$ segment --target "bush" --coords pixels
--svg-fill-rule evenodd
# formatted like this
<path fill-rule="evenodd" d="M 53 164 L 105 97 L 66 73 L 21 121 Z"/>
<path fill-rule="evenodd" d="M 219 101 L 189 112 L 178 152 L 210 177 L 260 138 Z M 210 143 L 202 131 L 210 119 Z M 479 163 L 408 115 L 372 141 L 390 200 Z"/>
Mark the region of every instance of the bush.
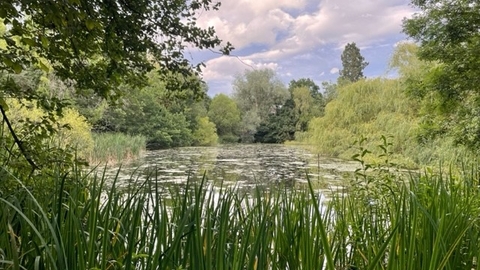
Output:
<path fill-rule="evenodd" d="M 85 158 L 93 149 L 93 139 L 91 133 L 91 127 L 87 120 L 75 110 L 71 108 L 67 108 L 63 110 L 62 115 L 55 118 L 57 128 L 52 137 L 45 138 L 44 142 L 51 147 L 59 147 L 62 149 L 70 149 L 75 152 L 80 157 Z M 8 99 L 7 102 L 9 109 L 7 112 L 9 119 L 16 133 L 22 140 L 27 141 L 29 137 L 33 136 L 31 128 L 45 121 L 46 112 L 36 107 L 33 103 L 26 101 L 21 101 L 13 99 Z"/>

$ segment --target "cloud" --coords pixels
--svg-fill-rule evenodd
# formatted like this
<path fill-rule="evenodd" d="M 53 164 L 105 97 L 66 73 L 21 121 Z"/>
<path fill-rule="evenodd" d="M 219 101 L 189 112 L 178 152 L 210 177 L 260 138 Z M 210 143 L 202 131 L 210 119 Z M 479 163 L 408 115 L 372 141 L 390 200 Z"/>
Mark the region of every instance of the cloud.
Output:
<path fill-rule="evenodd" d="M 205 12 L 198 17 L 199 26 L 214 26 L 220 38 L 231 42 L 237 49 L 232 53 L 240 58 L 220 56 L 207 61 L 203 79 L 215 85 L 218 80 L 225 83 L 234 79 L 235 74 L 241 73 L 246 69 L 267 67 L 275 69 L 288 80 L 295 77 L 316 76 L 316 80 L 331 79 L 334 74 L 338 74 L 338 68 L 328 69 L 340 65 L 340 55 L 346 43 L 356 42 L 362 51 L 374 57 L 385 57 L 389 55 L 395 43 L 406 38 L 401 32 L 403 18 L 411 16 L 414 11 L 409 5 L 409 0 L 335 0 L 239 0 L 235 1 L 223 1 L 220 10 L 216 12 Z M 371 74 L 381 67 L 379 63 L 388 59 L 375 59 L 369 58 Z"/>
<path fill-rule="evenodd" d="M 225 56 L 220 56 L 222 57 L 215 58 L 205 62 L 205 67 L 202 72 L 204 80 L 212 84 L 208 93 L 212 96 L 221 92 L 229 94 L 232 92 L 232 88 L 231 84 L 235 78 L 237 76 L 248 70 L 264 69 L 266 68 L 276 70 L 280 73 L 285 74 L 285 76 L 292 76 L 287 72 L 280 72 L 278 63 L 274 62 L 257 62 L 251 59 L 239 57 Z"/>
<path fill-rule="evenodd" d="M 292 54 L 309 50 L 316 46 L 328 43 L 344 45 L 348 42 L 356 42 L 364 45 L 383 40 L 385 35 L 401 33 L 401 20 L 411 15 L 413 10 L 406 4 L 407 0 L 396 1 L 374 0 L 358 0 L 353 3 L 349 0 L 324 0 L 316 7 L 308 9 L 307 1 L 261 0 L 263 1 L 242 0 L 224 2 L 219 12 L 211 12 L 199 18 L 200 25 L 207 26 L 214 26 L 218 34 L 222 39 L 230 41 L 238 49 L 242 49 L 252 44 L 261 44 L 272 46 L 272 50 L 257 57 L 266 57 L 270 59 L 277 57 L 282 53 Z M 298 10 L 301 15 L 293 16 L 289 10 Z"/>
<path fill-rule="evenodd" d="M 218 58 L 213 59 L 206 62 L 206 66 L 203 71 L 203 76 L 204 80 L 218 80 L 233 79 L 237 75 L 243 73 L 247 69 L 253 70 L 254 69 L 260 69 L 267 68 L 275 70 L 278 68 L 278 64 L 273 62 L 256 62 L 250 59 L 244 59 L 237 57 L 222 56 Z"/>
<path fill-rule="evenodd" d="M 283 0 L 264 0 L 260 1 L 254 0 L 241 0 L 237 1 L 223 1 L 219 12 L 210 12 L 202 14 L 198 19 L 200 26 L 214 26 L 219 37 L 232 43 L 237 49 L 241 49 L 253 43 L 272 45 L 276 43 L 278 34 L 283 32 L 288 33 L 294 18 L 284 10 L 291 9 L 300 9 L 304 7 L 305 1 L 299 0 L 295 1 Z"/>
<path fill-rule="evenodd" d="M 333 68 L 330 70 L 330 74 L 335 74 L 339 73 L 339 68 L 334 67 L 335 68 Z"/>

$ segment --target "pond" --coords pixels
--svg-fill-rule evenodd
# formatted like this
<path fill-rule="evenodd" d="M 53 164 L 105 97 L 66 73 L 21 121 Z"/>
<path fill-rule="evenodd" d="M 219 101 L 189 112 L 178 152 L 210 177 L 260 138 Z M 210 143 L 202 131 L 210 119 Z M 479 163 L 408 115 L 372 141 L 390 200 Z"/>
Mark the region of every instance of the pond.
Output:
<path fill-rule="evenodd" d="M 154 174 L 161 184 L 184 184 L 188 178 L 201 179 L 205 173 L 209 182 L 217 186 L 224 186 L 235 185 L 239 187 L 249 187 L 261 185 L 277 185 L 282 184 L 293 187 L 307 184 L 307 175 L 317 189 L 332 191 L 342 187 L 345 178 L 350 176 L 359 167 L 357 163 L 320 156 L 312 153 L 302 147 L 273 144 L 238 144 L 234 145 L 224 145 L 213 147 L 187 147 L 163 150 L 147 151 L 140 159 L 120 168 L 107 168 L 105 172 L 108 176 L 115 176 L 118 172 L 119 185 L 124 186 L 134 181 L 139 182 L 145 179 L 149 175 Z"/>

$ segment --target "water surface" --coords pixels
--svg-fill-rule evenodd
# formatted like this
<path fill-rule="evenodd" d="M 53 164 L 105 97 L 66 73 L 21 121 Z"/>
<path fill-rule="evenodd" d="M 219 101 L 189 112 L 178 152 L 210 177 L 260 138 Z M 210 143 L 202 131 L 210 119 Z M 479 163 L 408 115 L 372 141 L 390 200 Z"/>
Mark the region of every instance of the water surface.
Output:
<path fill-rule="evenodd" d="M 240 187 L 245 187 L 263 185 L 282 184 L 294 187 L 300 185 L 306 185 L 307 177 L 314 183 L 317 188 L 331 190 L 343 186 L 344 181 L 357 168 L 358 164 L 337 159 L 328 158 L 314 154 L 298 146 L 291 146 L 267 144 L 254 144 L 248 145 L 238 144 L 236 145 L 225 145 L 213 147 L 187 147 L 163 150 L 147 151 L 143 157 L 126 166 L 122 166 L 119 174 L 120 184 L 124 185 L 133 181 L 142 181 L 149 175 L 154 174 L 156 179 L 161 183 L 168 184 L 184 184 L 188 178 L 201 179 L 205 173 L 209 182 L 217 186 L 236 185 Z M 119 172 L 119 168 L 110 168 L 105 172 L 109 175 L 114 175 Z"/>

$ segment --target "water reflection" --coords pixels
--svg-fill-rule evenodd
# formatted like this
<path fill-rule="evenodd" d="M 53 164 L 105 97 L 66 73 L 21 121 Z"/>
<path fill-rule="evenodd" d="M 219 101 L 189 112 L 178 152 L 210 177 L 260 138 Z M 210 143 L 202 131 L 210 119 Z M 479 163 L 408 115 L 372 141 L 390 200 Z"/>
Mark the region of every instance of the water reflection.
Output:
<path fill-rule="evenodd" d="M 143 180 L 150 174 L 154 174 L 156 179 L 163 183 L 173 183 L 180 184 L 185 183 L 188 177 L 200 179 L 205 174 L 214 185 L 237 185 L 242 187 L 277 184 L 282 184 L 290 186 L 303 185 L 307 182 L 307 175 L 319 189 L 333 189 L 342 186 L 343 180 L 355 170 L 357 164 L 315 155 L 304 149 L 296 146 L 253 144 L 251 145 L 226 145 L 215 147 L 190 147 L 153 151 L 148 151 L 142 158 L 127 166 L 122 166 L 119 176 L 124 185 L 130 182 Z M 118 174 L 118 168 L 110 168 L 105 172 L 111 176 Z"/>

